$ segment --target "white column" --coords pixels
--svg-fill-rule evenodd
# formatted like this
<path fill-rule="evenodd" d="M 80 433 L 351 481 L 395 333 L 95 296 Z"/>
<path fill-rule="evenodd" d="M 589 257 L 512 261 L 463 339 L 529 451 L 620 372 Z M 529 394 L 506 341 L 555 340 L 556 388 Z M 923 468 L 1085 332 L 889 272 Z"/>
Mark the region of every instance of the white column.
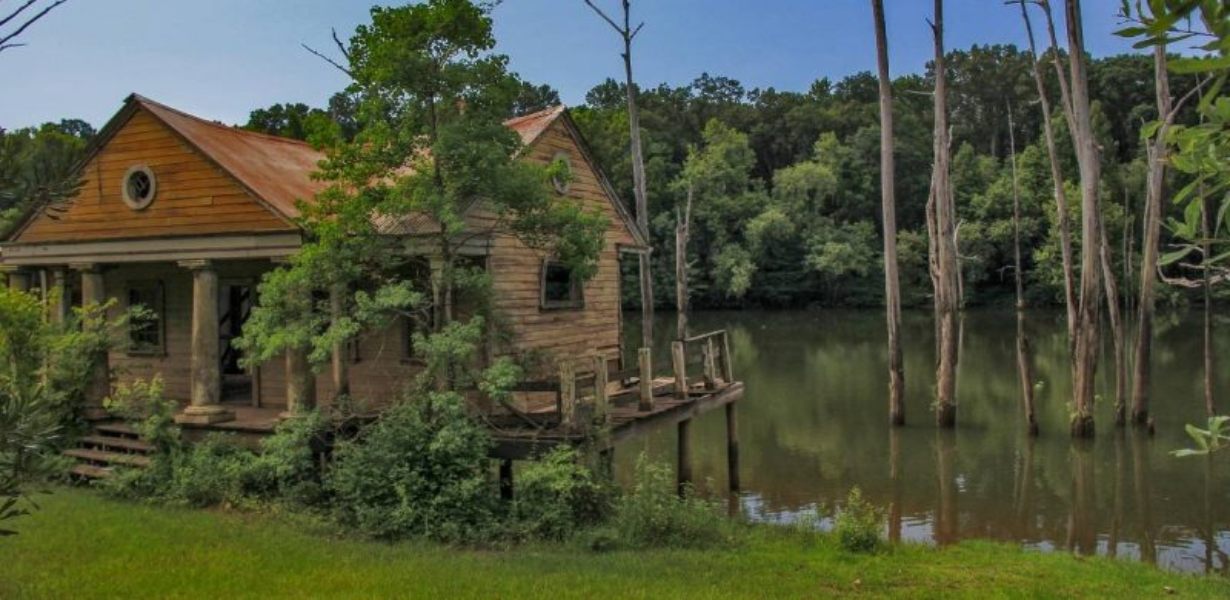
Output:
<path fill-rule="evenodd" d="M 221 392 L 221 375 L 219 349 L 218 278 L 211 261 L 205 260 L 180 261 L 180 266 L 191 270 L 193 277 L 193 309 L 192 316 L 190 405 L 175 419 L 182 423 L 206 424 L 231 420 L 235 415 L 220 404 Z"/>
<path fill-rule="evenodd" d="M 295 415 L 316 408 L 316 398 L 315 375 L 312 371 L 308 357 L 308 349 L 292 348 L 286 352 L 286 375 L 287 389 L 286 393 L 287 407 L 283 417 L 291 417 Z"/>
<path fill-rule="evenodd" d="M 24 292 L 28 292 L 31 286 L 31 274 L 19 267 L 8 265 L 0 266 L 0 272 L 7 273 L 8 285 L 12 290 Z"/>

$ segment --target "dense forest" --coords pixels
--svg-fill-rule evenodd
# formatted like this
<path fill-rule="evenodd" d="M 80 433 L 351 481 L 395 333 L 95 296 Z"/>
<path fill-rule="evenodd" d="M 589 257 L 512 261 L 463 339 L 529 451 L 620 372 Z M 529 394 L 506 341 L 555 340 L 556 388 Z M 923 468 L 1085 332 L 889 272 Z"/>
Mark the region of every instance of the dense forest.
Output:
<path fill-rule="evenodd" d="M 665 307 L 674 304 L 674 230 L 678 206 L 684 199 L 683 172 L 689 156 L 705 165 L 705 183 L 696 193 L 688 270 L 694 307 L 764 306 L 876 306 L 883 298 L 880 222 L 878 84 L 875 74 L 862 71 L 839 80 L 819 79 L 806 92 L 746 88 L 736 80 L 704 73 L 688 85 L 643 88 L 638 95 L 646 165 L 656 300 Z M 971 305 L 1012 302 L 1012 210 L 1009 121 L 1011 110 L 1020 180 L 1025 286 L 1031 305 L 1062 304 L 1062 278 L 1053 191 L 1029 53 L 1010 45 L 979 45 L 946 53 L 952 130 L 952 180 L 957 205 L 959 249 L 965 303 Z M 1089 74 L 1094 124 L 1102 150 L 1104 218 L 1117 267 L 1131 291 L 1136 268 L 1124 263 L 1138 255 L 1147 166 L 1139 129 L 1156 117 L 1152 57 L 1142 54 L 1091 59 Z M 932 73 L 903 75 L 894 79 L 899 245 L 903 304 L 917 307 L 930 303 L 924 207 L 928 196 L 932 159 Z M 68 119 L 56 124 L 3 132 L 0 142 L 0 212 L 10 223 L 31 200 L 65 194 L 64 176 L 95 131 L 83 121 Z M 587 92 L 585 104 L 572 110 L 594 152 L 625 202 L 634 197 L 624 85 L 610 78 Z M 353 99 L 341 91 L 323 109 L 292 102 L 253 110 L 244 128 L 303 139 L 318 131 L 349 138 L 355 127 Z M 523 114 L 560 102 L 550 86 L 523 83 L 515 111 Z M 1072 195 L 1078 196 L 1076 159 L 1066 130 L 1056 135 Z M 634 264 L 625 291 L 629 305 L 637 304 Z M 1195 84 L 1191 76 L 1173 76 L 1172 88 L 1183 92 Z M 1182 292 L 1168 287 L 1160 296 L 1163 303 L 1183 302 Z M 1058 95 L 1054 72 L 1047 70 L 1049 92 Z M 1191 107 L 1177 119 L 1190 124 L 1196 112 Z M 1071 203 L 1071 222 L 1079 222 L 1079 203 Z M 1055 117 L 1054 127 L 1066 129 L 1065 119 Z"/>

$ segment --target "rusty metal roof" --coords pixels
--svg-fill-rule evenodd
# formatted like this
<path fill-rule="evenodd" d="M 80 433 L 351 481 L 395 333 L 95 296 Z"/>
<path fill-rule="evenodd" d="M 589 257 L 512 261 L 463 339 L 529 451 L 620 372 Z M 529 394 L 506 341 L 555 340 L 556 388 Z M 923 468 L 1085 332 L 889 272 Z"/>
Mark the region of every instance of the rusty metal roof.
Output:
<path fill-rule="evenodd" d="M 131 100 L 157 117 L 285 217 L 294 219 L 300 215 L 296 201 L 312 202 L 316 194 L 327 186 L 326 182 L 315 180 L 312 175 L 325 155 L 305 142 L 246 130 L 203 119 L 133 93 Z M 525 146 L 532 145 L 565 110 L 563 104 L 509 120 L 504 123 L 519 134 Z"/>

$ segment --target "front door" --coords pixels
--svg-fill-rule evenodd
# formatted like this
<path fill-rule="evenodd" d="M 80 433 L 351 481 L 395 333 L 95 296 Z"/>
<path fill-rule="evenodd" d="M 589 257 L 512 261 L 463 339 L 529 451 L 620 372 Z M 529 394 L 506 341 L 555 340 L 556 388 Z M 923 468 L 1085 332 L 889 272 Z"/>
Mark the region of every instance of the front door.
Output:
<path fill-rule="evenodd" d="M 226 401 L 246 403 L 252 401 L 252 379 L 250 374 L 240 366 L 240 351 L 232 345 L 234 340 L 242 335 L 243 326 L 250 314 L 252 304 L 253 286 L 246 282 L 223 282 L 220 292 L 219 318 L 220 354 L 222 380 L 222 401 Z"/>

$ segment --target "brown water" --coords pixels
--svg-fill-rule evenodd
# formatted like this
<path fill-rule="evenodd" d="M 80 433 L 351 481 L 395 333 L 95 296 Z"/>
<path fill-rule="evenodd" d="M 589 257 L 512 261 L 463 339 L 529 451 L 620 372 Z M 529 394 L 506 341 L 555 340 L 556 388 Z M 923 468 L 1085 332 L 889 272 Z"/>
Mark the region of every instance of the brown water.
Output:
<path fill-rule="evenodd" d="M 1028 330 L 1034 349 L 1040 436 L 1032 441 L 1025 435 L 1015 363 L 1015 316 L 1009 311 L 973 311 L 966 315 L 959 378 L 958 426 L 955 432 L 937 432 L 929 407 L 934 376 L 934 344 L 929 313 L 907 313 L 902 327 L 907 383 L 907 428 L 895 429 L 887 425 L 886 348 L 881 311 L 703 312 L 692 317 L 692 332 L 729 329 L 736 377 L 746 383 L 747 393 L 738 406 L 743 491 L 730 501 L 735 508 L 753 519 L 786 523 L 806 514 L 828 515 L 855 485 L 887 514 L 886 532 L 891 538 L 941 544 L 969 537 L 1003 540 L 1038 549 L 1109 555 L 1148 562 L 1181 571 L 1230 573 L 1230 455 L 1177 459 L 1168 452 L 1188 444 L 1183 424 L 1204 422 L 1201 356 L 1202 336 L 1198 314 L 1160 319 L 1155 343 L 1153 375 L 1157 434 L 1153 438 L 1114 428 L 1111 413 L 1114 388 L 1108 359 L 1099 369 L 1098 437 L 1090 443 L 1075 443 L 1066 432 L 1070 383 L 1062 314 L 1031 313 Z M 692 428 L 695 478 L 719 491 L 727 489 L 724 415 L 719 410 L 700 417 Z M 639 453 L 674 464 L 675 428 L 666 428 L 619 448 L 616 467 L 621 479 L 628 478 Z M 1230 407 L 1230 362 L 1224 362 L 1216 383 L 1222 407 Z M 673 315 L 662 315 L 657 329 L 663 349 L 674 332 Z M 1222 325 L 1216 341 L 1219 355 L 1230 361 L 1230 327 Z M 626 322 L 635 326 L 640 317 L 630 314 Z M 629 340 L 639 340 L 639 332 L 629 331 Z"/>

